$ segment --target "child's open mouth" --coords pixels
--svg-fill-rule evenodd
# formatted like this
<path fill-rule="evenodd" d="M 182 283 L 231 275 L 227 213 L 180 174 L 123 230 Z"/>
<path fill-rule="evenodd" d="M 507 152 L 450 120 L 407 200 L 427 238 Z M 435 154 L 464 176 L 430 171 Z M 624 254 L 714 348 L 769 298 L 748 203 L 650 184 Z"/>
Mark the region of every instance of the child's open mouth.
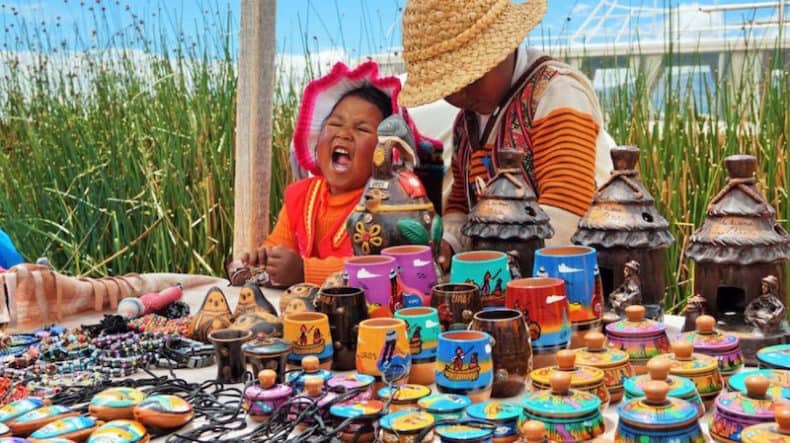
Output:
<path fill-rule="evenodd" d="M 335 171 L 342 173 L 350 170 L 352 160 L 348 149 L 340 146 L 335 146 L 332 151 L 332 166 Z"/>

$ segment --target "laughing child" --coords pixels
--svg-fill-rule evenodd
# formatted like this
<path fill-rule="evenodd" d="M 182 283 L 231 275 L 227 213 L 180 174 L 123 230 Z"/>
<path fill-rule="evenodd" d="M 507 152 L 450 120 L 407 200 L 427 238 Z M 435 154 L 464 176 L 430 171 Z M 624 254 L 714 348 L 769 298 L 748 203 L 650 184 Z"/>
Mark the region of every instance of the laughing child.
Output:
<path fill-rule="evenodd" d="M 413 124 L 396 104 L 401 82 L 395 77 L 378 77 L 378 66 L 373 62 L 365 62 L 352 71 L 342 63 L 336 64 L 328 75 L 312 81 L 305 90 L 294 132 L 293 144 L 297 160 L 302 168 L 310 172 L 313 176 L 293 183 L 286 188 L 282 207 L 275 228 L 257 251 L 242 255 L 242 261 L 250 266 L 262 266 L 268 275 L 270 286 L 285 287 L 302 282 L 320 285 L 331 274 L 342 270 L 345 258 L 353 255 L 350 239 L 345 227 L 347 218 L 361 198 L 366 184 L 371 175 L 373 152 L 378 143 L 377 130 L 382 120 L 393 114 L 401 114 L 413 129 Z"/>

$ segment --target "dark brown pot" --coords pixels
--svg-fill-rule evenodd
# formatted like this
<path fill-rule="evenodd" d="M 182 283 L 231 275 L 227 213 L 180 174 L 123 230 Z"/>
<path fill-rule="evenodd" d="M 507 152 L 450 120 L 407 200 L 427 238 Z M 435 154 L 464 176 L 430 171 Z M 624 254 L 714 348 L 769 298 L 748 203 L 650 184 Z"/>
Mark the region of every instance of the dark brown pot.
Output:
<path fill-rule="evenodd" d="M 476 313 L 469 328 L 486 332 L 493 337 L 492 360 L 494 364 L 494 382 L 492 392 L 492 397 L 500 398 L 517 396 L 523 389 L 525 380 L 532 368 L 532 352 L 529 334 L 521 312 L 510 309 L 495 309 Z"/>
<path fill-rule="evenodd" d="M 320 290 L 318 298 L 318 311 L 327 315 L 329 319 L 330 329 L 334 344 L 334 355 L 332 369 L 345 371 L 356 369 L 355 359 L 357 344 L 357 329 L 360 322 L 368 318 L 367 306 L 364 292 L 358 288 L 346 286 L 340 287 L 324 288 Z"/>
<path fill-rule="evenodd" d="M 476 285 L 467 283 L 446 283 L 433 286 L 431 293 L 431 306 L 438 310 L 442 331 L 454 329 L 465 329 L 467 325 L 471 322 L 473 314 L 481 309 L 481 301 L 479 289 Z"/>
<path fill-rule="evenodd" d="M 231 384 L 243 382 L 243 376 L 246 370 L 246 359 L 241 346 L 252 337 L 252 331 L 248 330 L 228 329 L 221 329 L 210 333 L 208 337 L 209 341 L 214 344 L 217 361 L 217 382 Z"/>

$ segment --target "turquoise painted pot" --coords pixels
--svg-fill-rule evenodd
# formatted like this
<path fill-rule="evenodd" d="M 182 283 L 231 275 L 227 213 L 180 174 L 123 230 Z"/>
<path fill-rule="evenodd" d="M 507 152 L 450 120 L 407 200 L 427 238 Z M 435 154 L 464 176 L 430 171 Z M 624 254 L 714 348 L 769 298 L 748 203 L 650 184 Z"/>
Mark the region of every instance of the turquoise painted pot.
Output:
<path fill-rule="evenodd" d="M 443 420 L 459 420 L 463 415 L 464 410 L 472 403 L 470 398 L 462 395 L 444 394 L 436 394 L 421 399 L 417 402 L 420 409 L 431 414 L 437 422 Z"/>
<path fill-rule="evenodd" d="M 438 337 L 441 329 L 437 309 L 432 307 L 415 307 L 401 309 L 395 312 L 395 317 L 405 321 L 407 325 L 410 350 L 412 358 L 412 366 L 409 376 L 409 383 L 428 385 L 434 383 L 436 355 L 438 347 Z"/>
<path fill-rule="evenodd" d="M 470 397 L 474 403 L 490 399 L 493 382 L 493 370 L 491 336 L 485 332 L 477 331 L 450 331 L 440 334 L 435 376 L 437 389 L 442 393 L 466 395 Z"/>
<path fill-rule="evenodd" d="M 492 443 L 512 443 L 519 439 L 518 425 L 523 415 L 523 410 L 519 404 L 513 402 L 493 400 L 473 405 L 467 408 L 466 414 L 473 419 L 493 422 L 496 426 L 494 430 Z"/>
<path fill-rule="evenodd" d="M 506 253 L 495 251 L 471 251 L 453 255 L 450 277 L 450 283 L 473 283 L 478 286 L 483 307 L 505 307 L 506 285 L 512 278 L 508 264 L 508 259 Z"/>
<path fill-rule="evenodd" d="M 782 344 L 766 347 L 759 350 L 756 355 L 760 368 L 775 369 L 790 369 L 790 344 Z"/>
<path fill-rule="evenodd" d="M 644 386 L 646 397 L 633 400 L 617 406 L 617 411 L 619 418 L 614 440 L 619 443 L 639 443 L 647 441 L 654 443 L 705 443 L 706 439 L 699 424 L 697 408 L 689 402 L 673 397 L 667 397 L 669 387 L 665 382 L 653 381 Z"/>

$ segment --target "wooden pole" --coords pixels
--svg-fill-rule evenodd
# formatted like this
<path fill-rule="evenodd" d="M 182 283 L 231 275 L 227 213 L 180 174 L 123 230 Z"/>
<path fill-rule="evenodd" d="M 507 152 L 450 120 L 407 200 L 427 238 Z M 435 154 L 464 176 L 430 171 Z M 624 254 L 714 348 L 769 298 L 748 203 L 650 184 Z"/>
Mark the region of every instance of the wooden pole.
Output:
<path fill-rule="evenodd" d="M 237 258 L 245 252 L 254 250 L 268 234 L 269 220 L 269 198 L 271 186 L 271 147 L 273 92 L 275 77 L 275 32 L 276 0 L 241 0 L 240 50 L 238 72 L 236 139 L 235 152 L 234 219 L 233 255 Z"/>

